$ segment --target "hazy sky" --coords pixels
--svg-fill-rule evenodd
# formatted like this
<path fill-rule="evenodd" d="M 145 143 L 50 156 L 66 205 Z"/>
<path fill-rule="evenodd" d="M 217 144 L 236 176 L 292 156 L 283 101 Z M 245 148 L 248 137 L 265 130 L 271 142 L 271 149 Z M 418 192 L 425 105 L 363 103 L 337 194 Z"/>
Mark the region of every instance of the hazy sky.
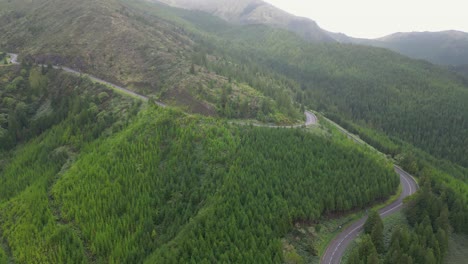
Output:
<path fill-rule="evenodd" d="M 376 38 L 396 32 L 425 31 L 439 31 L 453 29 L 468 32 L 468 0 L 264 0 L 288 12 L 299 16 L 308 17 L 314 20 L 324 29 L 334 32 L 341 32 L 354 37 Z"/>

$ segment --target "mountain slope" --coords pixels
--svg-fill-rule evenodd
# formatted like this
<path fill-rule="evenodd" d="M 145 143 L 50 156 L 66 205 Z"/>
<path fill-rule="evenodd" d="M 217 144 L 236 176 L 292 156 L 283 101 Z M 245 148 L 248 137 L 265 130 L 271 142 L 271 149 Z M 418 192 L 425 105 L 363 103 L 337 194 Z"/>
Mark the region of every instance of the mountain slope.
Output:
<path fill-rule="evenodd" d="M 257 0 L 243 0 L 239 1 L 223 0 L 203 0 L 199 1 L 185 0 L 147 0 L 151 2 L 161 2 L 176 7 L 194 10 L 204 11 L 222 18 L 230 22 L 244 24 L 261 24 L 286 29 L 296 33 L 308 41 L 317 42 L 334 42 L 334 40 L 311 19 L 294 16 L 263 1 Z"/>
<path fill-rule="evenodd" d="M 354 38 L 341 34 L 329 33 L 334 39 L 342 43 L 350 43 L 380 47 L 386 48 L 395 51 L 412 58 L 426 60 L 435 64 L 446 65 L 459 66 L 468 64 L 468 33 L 451 30 L 453 31 L 430 32 L 419 32 L 397 33 L 377 39 L 360 39 Z"/>
<path fill-rule="evenodd" d="M 149 93 L 168 99 L 172 98 L 193 110 L 197 105 L 203 110 L 205 105 L 212 106 L 211 111 L 199 111 L 210 114 L 215 108 L 217 113 L 227 117 L 254 118 L 287 122 L 298 115 L 300 105 L 328 112 L 342 120 L 352 121 L 371 131 L 376 130 L 419 147 L 437 157 L 449 160 L 463 166 L 468 166 L 467 149 L 463 148 L 467 139 L 466 80 L 435 66 L 419 61 L 411 60 L 383 49 L 351 45 L 310 43 L 287 31 L 262 25 L 232 25 L 205 13 L 172 8 L 164 5 L 138 1 L 101 0 L 83 4 L 69 0 L 58 1 L 56 6 L 52 6 L 56 1 L 44 0 L 40 2 L 48 7 L 38 14 L 22 9 L 23 1 L 2 2 L 4 13 L 0 18 L 7 22 L 0 39 L 6 47 L 17 45 L 23 50 L 31 52 L 38 59 L 49 50 L 59 58 L 74 58 L 66 61 L 73 68 L 73 61 L 82 61 L 85 69 L 104 76 L 115 73 L 117 79 L 126 80 L 138 78 L 144 83 L 161 84 L 152 90 L 147 86 Z M 54 25 L 55 17 L 67 11 L 77 13 L 63 20 L 64 29 L 38 32 L 35 38 L 26 26 L 28 20 L 38 21 L 37 25 Z M 85 23 L 89 20 L 88 28 L 99 27 L 101 34 L 82 33 L 79 40 L 86 44 L 81 47 L 69 45 L 68 37 L 78 33 L 75 23 Z M 85 14 L 105 13 L 99 17 L 103 22 L 122 19 L 123 25 L 108 29 L 92 19 L 81 19 L 81 11 Z M 26 14 L 20 19 L 9 20 L 14 13 L 13 6 Z M 85 60 L 88 49 L 100 59 Z M 134 50 L 136 56 L 128 56 L 126 49 Z M 401 152 L 396 147 L 392 146 L 391 154 Z M 194 64 L 193 74 L 189 74 L 190 63 Z M 91 45 L 97 39 L 102 47 Z M 46 18 L 38 19 L 44 13 L 48 14 Z M 444 105 L 443 111 L 438 110 L 439 105 Z M 127 35 L 135 42 L 128 42 Z M 123 27 L 125 34 L 119 34 Z M 145 47 L 143 52 L 137 47 Z"/>
<path fill-rule="evenodd" d="M 351 43 L 386 48 L 416 59 L 423 59 L 436 64 L 460 66 L 468 64 L 468 33 L 456 31 L 430 32 L 397 33 L 378 39 L 363 39 L 350 37 L 344 34 L 329 32 L 320 28 L 317 23 L 310 19 L 297 17 L 288 13 L 260 0 L 243 0 L 239 1 L 221 0 L 146 0 L 152 2 L 161 2 L 175 7 L 203 11 L 212 14 L 232 23 L 249 24 L 259 24 L 271 26 L 289 30 L 309 41 L 318 42 L 330 42 Z"/>
<path fill-rule="evenodd" d="M 456 31 L 444 31 L 442 32 L 423 32 L 401 33 L 396 33 L 376 40 L 372 42 L 372 45 L 388 48 L 396 51 L 413 58 L 424 59 L 437 64 L 452 65 L 459 65 L 468 64 L 468 33 Z"/>
<path fill-rule="evenodd" d="M 272 71 L 294 80 L 296 84 L 290 86 L 294 92 L 296 100 L 311 107 L 328 113 L 343 120 L 351 120 L 372 130 L 380 131 L 421 148 L 439 158 L 448 159 L 464 166 L 468 166 L 468 149 L 462 147 L 467 143 L 468 113 L 468 89 L 465 81 L 460 77 L 441 68 L 422 61 L 416 61 L 384 49 L 355 45 L 333 44 L 311 44 L 290 33 L 267 28 L 251 26 L 219 33 L 230 40 L 221 47 L 229 58 L 238 58 L 239 62 L 248 65 L 257 65 L 251 68 L 261 67 L 265 71 Z M 249 72 L 231 68 L 232 72 L 239 78 L 254 78 Z M 397 149 L 384 149 L 385 153 L 399 153 Z"/>
<path fill-rule="evenodd" d="M 110 0 L 84 1 L 62 0 L 18 1 L 1 0 L 0 5 L 1 9 L 0 16 L 0 47 L 5 50 L 20 53 L 22 59 L 47 64 L 65 65 L 71 68 L 90 73 L 105 80 L 128 87 L 145 95 L 152 96 L 173 105 L 182 106 L 187 111 L 211 115 L 218 115 L 236 118 L 254 118 L 269 122 L 292 123 L 300 116 L 298 109 L 293 107 L 291 99 L 286 105 L 278 106 L 275 101 L 247 84 L 243 83 L 230 82 L 227 77 L 208 71 L 205 66 L 207 58 L 199 57 L 196 50 L 200 44 L 195 42 L 192 35 L 184 29 L 167 20 L 164 16 L 149 16 L 142 12 L 129 8 L 126 1 Z M 226 105 L 244 105 L 243 111 L 226 111 Z"/>

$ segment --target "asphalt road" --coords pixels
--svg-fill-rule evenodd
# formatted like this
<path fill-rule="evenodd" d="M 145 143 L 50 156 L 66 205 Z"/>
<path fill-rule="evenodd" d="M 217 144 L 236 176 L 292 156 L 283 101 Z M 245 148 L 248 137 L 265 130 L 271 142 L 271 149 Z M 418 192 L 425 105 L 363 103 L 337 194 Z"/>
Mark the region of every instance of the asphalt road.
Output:
<path fill-rule="evenodd" d="M 16 54 L 8 53 L 8 54 L 10 57 L 10 62 L 13 64 L 19 64 L 17 61 L 17 59 L 18 55 Z"/>
<path fill-rule="evenodd" d="M 272 125 L 257 123 L 233 121 L 230 123 L 234 124 L 247 126 L 250 125 L 258 127 L 277 128 L 298 128 L 306 126 L 316 125 L 318 123 L 318 119 L 314 113 L 307 111 L 304 112 L 304 113 L 306 117 L 306 121 L 302 124 L 293 125 L 285 126 Z"/>
<path fill-rule="evenodd" d="M 149 99 L 148 97 L 138 94 L 130 90 L 112 83 L 106 81 L 91 75 L 79 72 L 79 71 L 67 67 L 57 66 L 53 66 L 54 69 L 61 69 L 65 71 L 66 72 L 71 73 L 77 75 L 86 76 L 92 80 L 92 81 L 100 83 L 111 87 L 114 89 L 122 92 L 133 97 L 140 99 L 144 101 L 148 101 Z M 8 53 L 10 55 L 11 61 L 14 64 L 19 64 L 18 60 L 17 62 L 18 54 Z M 163 107 L 166 107 L 166 105 L 160 102 L 155 103 Z M 47 66 L 45 65 L 38 65 L 41 66 Z"/>
<path fill-rule="evenodd" d="M 348 227 L 339 234 L 335 239 L 331 241 L 322 257 L 321 262 L 323 264 L 339 264 L 344 253 L 351 242 L 362 232 L 364 223 L 367 219 L 367 215 Z M 404 198 L 415 193 L 418 188 L 417 184 L 412 176 L 396 165 L 394 167 L 395 171 L 400 177 L 400 181 L 402 185 L 402 192 L 399 198 L 391 204 L 379 210 L 380 217 L 384 217 L 390 215 L 402 209 Z"/>
<path fill-rule="evenodd" d="M 305 126 L 316 125 L 318 121 L 318 120 L 316 116 L 316 115 L 308 111 L 305 111 L 306 119 Z"/>

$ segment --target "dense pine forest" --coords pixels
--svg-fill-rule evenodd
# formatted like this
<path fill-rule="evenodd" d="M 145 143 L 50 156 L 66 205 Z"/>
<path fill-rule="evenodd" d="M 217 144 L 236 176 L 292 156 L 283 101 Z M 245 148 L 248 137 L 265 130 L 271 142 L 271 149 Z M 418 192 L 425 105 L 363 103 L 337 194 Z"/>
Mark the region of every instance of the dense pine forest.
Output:
<path fill-rule="evenodd" d="M 332 44 L 310 44 L 291 33 L 262 26 L 235 27 L 214 19 L 207 19 L 203 13 L 177 11 L 186 20 L 179 25 L 186 25 L 187 21 L 196 27 L 194 35 L 201 42 L 197 57 L 214 56 L 219 59 L 208 61 L 206 67 L 227 76 L 233 76 L 273 97 L 276 91 L 261 81 L 270 79 L 279 80 L 289 88 L 288 92 L 298 105 L 306 106 L 320 111 L 389 156 L 411 173 L 420 178 L 428 178 L 444 190 L 434 193 L 448 208 L 453 232 L 466 233 L 468 218 L 468 130 L 468 84 L 465 79 L 442 68 L 423 61 L 415 61 L 386 50 L 354 45 Z M 198 33 L 199 29 L 209 31 L 208 35 Z M 443 193 L 450 193 L 452 199 L 448 200 Z M 435 236 L 438 230 L 434 225 L 432 231 Z M 438 254 L 438 261 L 442 261 L 443 255 Z"/>
<path fill-rule="evenodd" d="M 387 50 L 354 45 L 334 44 L 310 44 L 291 33 L 263 26 L 234 26 L 200 12 L 186 11 L 160 6 L 138 5 L 133 2 L 126 2 L 130 7 L 145 8 L 148 19 L 161 16 L 186 30 L 200 44 L 195 51 L 194 63 L 249 84 L 278 101 L 289 95 L 297 104 L 318 110 L 395 160 L 408 171 L 418 177 L 427 177 L 451 190 L 461 205 L 460 210 L 463 219 L 468 219 L 468 151 L 468 107 L 468 84 L 465 79 L 442 68 L 423 61 L 415 61 Z M 274 86 L 275 82 L 281 82 L 282 86 Z M 281 90 L 285 85 L 289 90 Z"/>
<path fill-rule="evenodd" d="M 221 120 L 187 115 L 175 110 L 164 110 L 150 104 L 143 107 L 132 99 L 126 99 L 98 84 L 94 84 L 85 78 L 74 77 L 53 69 L 24 67 L 2 69 L 2 96 L 12 103 L 1 105 L 8 122 L 2 125 L 6 137 L 14 137 L 16 144 L 6 146 L 2 153 L 0 213 L 1 217 L 2 257 L 18 263 L 153 262 L 175 263 L 186 262 L 282 262 L 280 237 L 290 230 L 294 221 L 318 221 L 325 214 L 363 207 L 394 193 L 399 182 L 390 165 L 382 158 L 345 140 L 337 140 L 332 136 L 321 136 L 300 130 L 258 128 L 230 125 Z M 38 118 L 49 121 L 39 128 L 35 125 Z M 40 83 L 42 88 L 33 93 Z M 13 85 L 16 93 L 12 95 Z"/>
<path fill-rule="evenodd" d="M 432 181 L 428 178 L 424 178 L 421 182 L 422 186 L 421 191 L 409 201 L 407 206 L 404 211 L 410 226 L 398 226 L 394 228 L 391 239 L 388 243 L 384 243 L 383 225 L 382 221 L 376 212 L 371 213 L 364 227 L 364 236 L 359 244 L 353 250 L 347 261 L 347 263 L 422 263 L 444 263 L 444 258 L 448 249 L 448 236 L 452 228 L 457 232 L 468 232 L 466 225 L 466 219 L 463 215 L 462 201 L 455 197 L 452 191 L 439 184 Z"/>

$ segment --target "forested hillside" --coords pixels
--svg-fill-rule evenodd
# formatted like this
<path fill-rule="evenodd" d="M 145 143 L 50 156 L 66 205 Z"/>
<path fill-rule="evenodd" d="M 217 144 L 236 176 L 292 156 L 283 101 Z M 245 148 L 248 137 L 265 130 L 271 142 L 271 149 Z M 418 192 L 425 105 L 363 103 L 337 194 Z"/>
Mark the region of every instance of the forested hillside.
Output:
<path fill-rule="evenodd" d="M 375 46 L 384 47 L 396 51 L 413 58 L 424 59 L 433 63 L 437 64 L 458 66 L 468 64 L 468 33 L 459 31 L 453 31 L 431 32 L 396 33 L 367 43 Z"/>
<path fill-rule="evenodd" d="M 358 245 L 353 250 L 347 261 L 348 264 L 370 263 L 443 263 L 448 249 L 448 237 L 451 231 L 451 227 L 454 227 L 455 231 L 468 233 L 466 222 L 466 216 L 462 216 L 463 208 L 463 202 L 456 198 L 452 191 L 428 178 L 423 178 L 421 182 L 421 190 L 409 202 L 404 212 L 410 226 L 398 226 L 392 227 L 391 239 L 385 241 L 384 236 L 384 226 L 380 218 L 377 213 L 371 213 L 364 227 L 364 237 Z"/>
<path fill-rule="evenodd" d="M 77 247 L 82 247 L 77 234 L 72 232 L 69 226 L 65 226 L 60 220 L 50 195 L 50 188 L 60 176 L 70 165 L 86 143 L 119 131 L 129 119 L 139 111 L 140 104 L 130 99 L 121 98 L 102 85 L 96 85 L 85 79 L 76 78 L 55 70 L 25 67 L 0 67 L 0 92 L 2 100 L 0 104 L 1 125 L 0 172 L 0 231 L 2 250 L 5 259 L 19 263 L 50 263 L 50 259 L 43 252 L 54 251 L 57 255 L 56 262 L 63 262 L 75 256 L 71 249 Z"/>
<path fill-rule="evenodd" d="M 123 1 L 131 8 L 145 12 L 149 16 L 162 18 L 186 29 L 196 44 L 196 59 L 194 63 L 217 73 L 250 85 L 280 103 L 290 96 L 296 103 L 324 112 L 342 125 L 350 121 L 359 126 L 361 134 L 376 143 L 382 141 L 378 134 L 385 134 L 395 139 L 391 145 L 398 146 L 383 149 L 385 153 L 396 154 L 401 152 L 402 140 L 419 148 L 438 158 L 446 159 L 463 166 L 468 166 L 468 149 L 463 147 L 468 139 L 468 107 L 468 86 L 466 80 L 444 69 L 426 62 L 412 60 L 385 49 L 346 44 L 311 44 L 292 33 L 257 25 L 243 27 L 232 25 L 204 13 L 187 11 L 135 1 Z M 284 85 L 275 86 L 278 81 Z"/>
<path fill-rule="evenodd" d="M 290 14 L 274 6 L 267 2 L 259 0 L 238 0 L 234 1 L 228 0 L 199 0 L 195 1 L 191 0 L 145 0 L 154 3 L 165 3 L 172 6 L 186 9 L 203 11 L 219 17 L 230 22 L 240 24 L 266 25 L 289 30 L 297 34 L 306 40 L 312 42 L 335 42 L 332 36 L 318 26 L 316 22 L 308 18 L 300 17 Z"/>
<path fill-rule="evenodd" d="M 324 214 L 360 208 L 394 193 L 399 182 L 390 165 L 381 158 L 346 141 L 338 141 L 333 137 L 318 136 L 302 130 L 270 129 L 229 125 L 220 120 L 187 115 L 175 110 L 164 110 L 154 106 L 146 106 L 139 112 L 141 106 L 131 99 L 122 98 L 98 84 L 51 69 L 9 67 L 2 69 L 0 90 L 10 104 L 1 103 L 8 120 L 24 117 L 18 131 L 11 121 L 2 126 L 8 136 L 16 138 L 17 142 L 2 151 L 0 197 L 0 232 L 2 240 L 1 256 L 17 263 L 50 263 L 166 262 L 282 262 L 280 237 L 289 230 L 294 221 L 318 221 Z M 34 129 L 40 117 L 44 127 Z M 23 108 L 27 109 L 26 114 L 20 115 Z"/>
<path fill-rule="evenodd" d="M 251 86 L 212 72 L 207 71 L 202 62 L 194 66 L 194 61 L 206 62 L 208 58 L 197 57 L 197 46 L 186 28 L 165 19 L 165 14 L 158 16 L 148 16 L 145 11 L 138 11 L 128 7 L 123 0 L 86 0 L 82 1 L 64 0 L 14 1 L 0 0 L 0 49 L 20 53 L 20 59 L 44 64 L 65 65 L 77 70 L 90 73 L 103 79 L 132 89 L 142 94 L 154 97 L 169 104 L 183 107 L 185 111 L 200 113 L 207 115 L 257 119 L 262 121 L 286 124 L 295 122 L 300 116 L 298 107 L 294 107 L 290 94 L 284 93 L 276 97 L 266 96 Z M 267 80 L 283 91 L 286 88 L 284 84 L 272 79 Z M 282 101 L 276 100 L 281 96 L 285 97 Z"/>
<path fill-rule="evenodd" d="M 326 113 L 336 121 L 350 120 L 362 126 L 408 142 L 440 158 L 448 159 L 463 166 L 468 166 L 468 155 L 466 146 L 468 138 L 468 105 L 464 102 L 468 101 L 468 88 L 463 80 L 457 76 L 427 63 L 414 61 L 382 49 L 370 49 L 362 46 L 340 45 L 310 45 L 287 33 L 275 32 L 267 28 L 245 28 L 238 31 L 227 33 L 238 38 L 243 38 L 251 44 L 248 49 L 232 42 L 228 49 L 230 58 L 242 58 L 246 65 L 260 64 L 265 71 L 273 71 L 296 81 L 295 97 L 299 102 Z M 232 68 L 232 74 L 236 75 L 241 71 Z M 250 69 L 243 74 L 248 78 Z M 257 44 L 258 49 L 252 48 Z"/>
<path fill-rule="evenodd" d="M 45 14 L 37 15 L 23 1 L 1 2 L 3 11 L 0 19 L 5 25 L 0 33 L 0 46 L 31 54 L 35 60 L 61 63 L 87 71 L 111 81 L 125 84 L 147 94 L 182 105 L 189 110 L 210 115 L 214 114 L 234 118 L 253 118 L 269 122 L 290 123 L 299 117 L 301 105 L 324 112 L 343 125 L 350 121 L 358 125 L 360 134 L 377 144 L 381 143 L 378 133 L 395 138 L 390 146 L 382 146 L 385 153 L 393 154 L 402 153 L 401 140 L 438 157 L 468 167 L 467 153 L 468 127 L 468 90 L 466 80 L 441 68 L 424 62 L 412 60 L 384 49 L 342 44 L 311 44 L 292 33 L 263 26 L 236 26 L 202 12 L 183 10 L 137 0 L 103 0 L 87 2 L 62 0 L 52 7 L 52 0 L 41 0 Z M 54 20 L 63 20 L 56 30 L 40 31 L 26 28 L 31 18 L 37 26 L 52 28 Z M 79 14 L 103 19 L 99 21 L 78 18 Z M 68 45 L 71 37 L 82 42 L 80 46 Z M 62 19 L 63 10 L 70 10 L 74 16 Z M 98 28 L 87 31 L 77 29 L 89 28 L 88 23 Z M 11 10 L 18 10 L 21 19 L 13 19 L 16 13 Z"/>
<path fill-rule="evenodd" d="M 333 38 L 342 43 L 349 43 L 386 48 L 407 56 L 411 58 L 425 60 L 435 64 L 457 67 L 468 64 L 468 33 L 454 30 L 446 30 L 448 31 L 430 32 L 400 32 L 376 39 L 366 39 L 349 37 L 341 33 L 330 33 Z"/>

